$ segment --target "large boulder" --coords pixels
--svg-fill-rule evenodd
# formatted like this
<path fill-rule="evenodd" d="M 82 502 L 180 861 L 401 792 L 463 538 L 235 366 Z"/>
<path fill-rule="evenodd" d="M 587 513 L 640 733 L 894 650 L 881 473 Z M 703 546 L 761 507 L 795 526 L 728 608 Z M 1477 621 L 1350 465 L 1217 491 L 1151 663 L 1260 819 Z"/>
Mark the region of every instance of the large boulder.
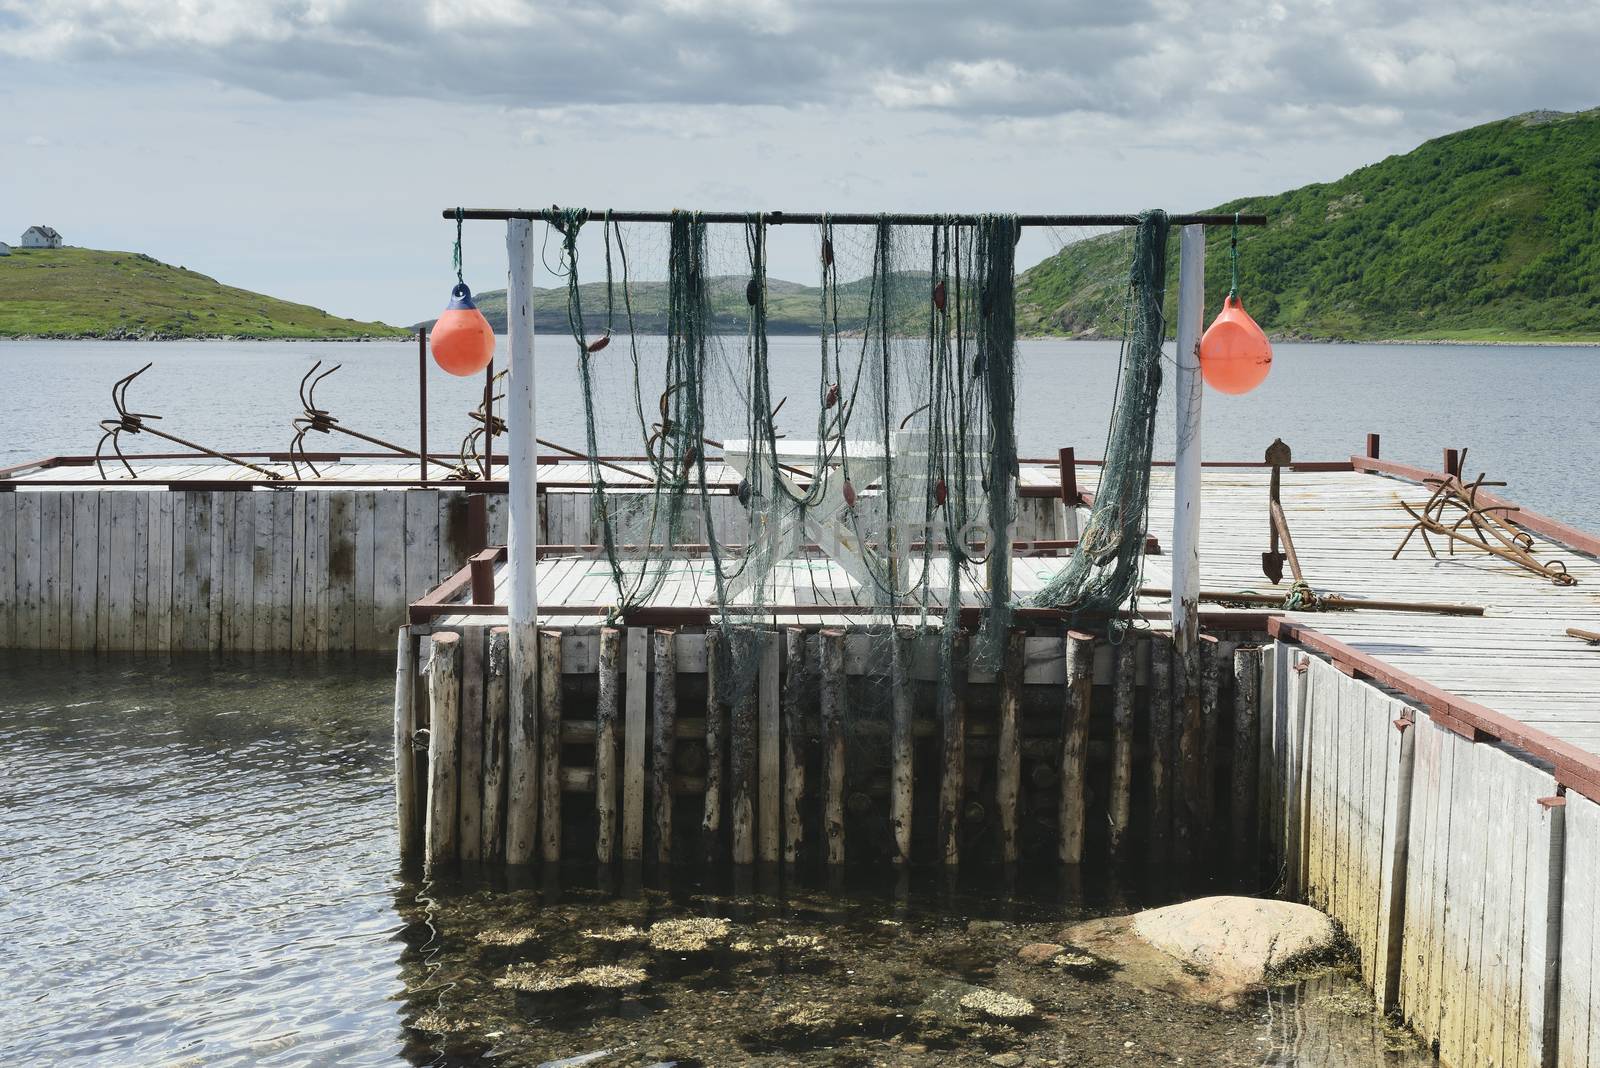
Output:
<path fill-rule="evenodd" d="M 1199 899 L 1123 917 L 1090 921 L 1066 930 L 1063 939 L 1122 965 L 1118 976 L 1146 989 L 1166 991 L 1198 1001 L 1224 1006 L 1236 1006 L 1242 994 L 1271 983 L 1289 967 L 1330 955 L 1338 940 L 1334 921 L 1314 908 L 1288 902 L 1242 897 L 1225 896 Z"/>

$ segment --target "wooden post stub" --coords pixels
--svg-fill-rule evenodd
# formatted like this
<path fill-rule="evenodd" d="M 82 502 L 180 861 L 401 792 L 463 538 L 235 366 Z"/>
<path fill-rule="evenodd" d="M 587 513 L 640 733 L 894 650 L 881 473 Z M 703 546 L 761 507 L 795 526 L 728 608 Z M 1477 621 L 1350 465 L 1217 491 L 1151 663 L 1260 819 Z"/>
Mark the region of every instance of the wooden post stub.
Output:
<path fill-rule="evenodd" d="M 785 863 L 792 865 L 797 861 L 803 838 L 802 800 L 805 788 L 803 703 L 806 686 L 806 652 L 807 632 L 801 627 L 790 627 L 785 632 L 787 644 L 785 655 L 787 671 L 782 697 L 782 743 L 783 765 L 782 776 L 783 806 L 782 825 L 783 829 L 782 856 Z"/>
<path fill-rule="evenodd" d="M 509 716 L 509 632 L 504 626 L 489 629 L 486 654 L 487 676 L 485 687 L 482 778 L 483 814 L 481 830 L 481 856 L 485 862 L 502 863 L 505 858 L 505 813 L 508 770 Z"/>
<path fill-rule="evenodd" d="M 677 711 L 676 690 L 676 630 L 664 628 L 653 631 L 655 675 L 653 697 L 652 752 L 649 802 L 655 835 L 654 858 L 657 863 L 666 864 L 671 862 L 673 824 L 671 785 Z"/>
<path fill-rule="evenodd" d="M 758 687 L 757 758 L 757 859 L 764 864 L 776 864 L 780 850 L 780 725 L 781 683 L 780 634 L 775 630 L 763 630 L 760 637 L 761 645 Z"/>
<path fill-rule="evenodd" d="M 1001 685 L 996 782 L 996 797 L 1001 835 L 1001 857 L 1004 864 L 1015 864 L 1017 860 L 1018 805 L 1021 775 L 1021 738 L 1019 724 L 1021 713 L 1026 635 L 1021 629 L 1013 629 L 1008 633 L 1000 681 Z"/>
<path fill-rule="evenodd" d="M 433 646 L 429 666 L 430 719 L 429 736 L 429 772 L 425 848 L 426 859 L 429 867 L 453 863 L 457 858 L 457 816 L 459 773 L 459 713 L 461 652 L 459 634 L 439 631 L 432 636 Z"/>
<path fill-rule="evenodd" d="M 622 814 L 622 860 L 636 862 L 643 858 L 645 792 L 645 763 L 649 642 L 649 630 L 635 627 L 627 629 L 625 654 L 626 664 L 625 717 L 623 737 Z"/>
<path fill-rule="evenodd" d="M 1150 644 L 1150 686 L 1146 706 L 1149 711 L 1149 730 L 1151 741 L 1150 780 L 1150 825 L 1147 840 L 1149 860 L 1160 864 L 1169 858 L 1171 849 L 1174 730 L 1171 680 L 1172 664 L 1172 645 L 1170 634 L 1152 633 Z"/>
<path fill-rule="evenodd" d="M 891 662 L 892 708 L 890 806 L 890 825 L 894 847 L 893 862 L 899 866 L 910 863 L 914 780 L 913 741 L 914 686 L 910 668 L 913 651 L 913 631 L 911 627 L 896 626 L 892 637 Z"/>
<path fill-rule="evenodd" d="M 713 625 L 706 629 L 706 665 L 707 699 L 704 736 L 706 749 L 705 790 L 701 832 L 707 860 L 713 862 L 721 856 L 721 833 L 723 784 L 723 770 L 726 763 L 726 748 L 729 690 L 738 684 L 730 675 L 731 665 L 726 639 L 721 629 Z"/>
<path fill-rule="evenodd" d="M 756 722 L 759 679 L 759 650 L 752 648 L 740 649 L 739 663 L 757 670 L 736 679 L 731 710 L 732 716 L 729 755 L 729 766 L 731 782 L 730 817 L 733 862 L 738 865 L 749 865 L 755 860 L 755 806 Z M 744 634 L 740 636 L 741 643 L 759 641 L 759 635 Z"/>
<path fill-rule="evenodd" d="M 398 631 L 394 710 L 394 769 L 397 827 L 400 852 L 404 860 L 422 855 L 424 822 L 420 805 L 414 751 L 417 729 L 414 691 L 416 683 L 416 642 L 407 626 L 401 626 Z"/>
<path fill-rule="evenodd" d="M 1253 870 L 1257 854 L 1256 817 L 1258 761 L 1260 749 L 1259 735 L 1261 648 L 1253 646 L 1240 646 L 1235 652 L 1233 662 L 1234 694 L 1234 723 L 1231 778 L 1231 817 L 1235 864 L 1242 870 Z"/>
<path fill-rule="evenodd" d="M 1376 459 L 1380 458 L 1380 435 L 1377 433 L 1368 433 L 1366 436 L 1366 457 Z"/>
<path fill-rule="evenodd" d="M 1221 709 L 1220 684 L 1223 668 L 1220 652 L 1220 644 L 1214 635 L 1201 634 L 1199 645 L 1201 665 L 1201 710 L 1199 759 L 1201 776 L 1200 791 L 1197 797 L 1197 841 L 1216 838 L 1220 829 L 1216 821 L 1217 763 L 1218 735 Z"/>
<path fill-rule="evenodd" d="M 842 865 L 845 859 L 844 822 L 845 750 L 844 722 L 847 705 L 846 679 L 844 661 L 844 631 L 830 627 L 819 632 L 820 713 L 822 742 L 823 831 L 826 843 L 826 860 L 829 866 Z"/>
<path fill-rule="evenodd" d="M 478 861 L 482 854 L 483 794 L 483 747 L 486 676 L 486 634 L 483 626 L 462 627 L 461 636 L 462 663 L 461 668 L 460 740 L 460 775 L 458 809 L 458 848 L 462 861 Z"/>
<path fill-rule="evenodd" d="M 1065 651 L 1066 675 L 1062 741 L 1058 856 L 1062 863 L 1072 865 L 1081 864 L 1084 842 L 1088 742 L 1092 703 L 1094 640 L 1092 635 L 1068 631 Z"/>
<path fill-rule="evenodd" d="M 1444 474 L 1460 476 L 1460 455 L 1458 450 L 1454 448 L 1444 448 L 1443 453 Z"/>
<path fill-rule="evenodd" d="M 608 864 L 615 858 L 617 823 L 617 729 L 621 692 L 621 661 L 622 631 L 615 627 L 603 627 L 600 633 L 597 668 L 595 757 L 596 807 L 596 856 L 600 864 Z"/>
<path fill-rule="evenodd" d="M 561 778 L 562 662 L 561 631 L 545 630 L 538 634 L 540 712 L 540 832 L 541 854 L 543 861 L 554 863 L 561 859 Z"/>
<path fill-rule="evenodd" d="M 1135 686 L 1138 642 L 1132 634 L 1126 634 L 1114 650 L 1113 728 L 1109 796 L 1110 843 L 1113 856 L 1121 857 L 1126 846 L 1132 811 L 1132 763 Z"/>
<path fill-rule="evenodd" d="M 949 636 L 948 678 L 941 693 L 942 751 L 938 830 L 941 863 L 948 867 L 958 866 L 960 860 L 961 826 L 965 793 L 966 709 L 968 661 L 967 653 L 968 639 L 964 631 L 957 630 Z"/>

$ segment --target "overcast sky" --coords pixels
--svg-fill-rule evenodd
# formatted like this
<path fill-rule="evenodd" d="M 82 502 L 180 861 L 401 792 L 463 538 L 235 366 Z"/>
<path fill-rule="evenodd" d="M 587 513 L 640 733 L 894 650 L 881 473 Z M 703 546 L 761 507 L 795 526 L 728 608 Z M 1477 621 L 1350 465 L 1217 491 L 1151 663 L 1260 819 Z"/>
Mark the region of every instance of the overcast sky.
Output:
<path fill-rule="evenodd" d="M 822 210 L 1130 211 L 1152 206 L 1183 210 L 1327 179 L 1458 128 L 1536 108 L 1575 110 L 1599 105 L 1600 5 L 1591 0 L 1497 4 L 1460 0 L 1187 3 L 1164 0 L 917 0 L 664 0 L 660 3 L 451 0 L 0 0 L 0 238 L 11 241 L 30 223 L 54 224 L 71 244 L 143 251 L 232 283 L 352 316 L 407 323 L 436 311 L 448 293 L 452 228 L 438 214 L 450 205 Z M 480 222 L 466 230 L 468 281 L 485 290 L 505 284 L 503 228 Z M 812 282 L 814 256 L 793 239 L 775 253 L 772 274 Z M 1022 251 L 1034 261 L 1062 238 L 1038 235 Z"/>

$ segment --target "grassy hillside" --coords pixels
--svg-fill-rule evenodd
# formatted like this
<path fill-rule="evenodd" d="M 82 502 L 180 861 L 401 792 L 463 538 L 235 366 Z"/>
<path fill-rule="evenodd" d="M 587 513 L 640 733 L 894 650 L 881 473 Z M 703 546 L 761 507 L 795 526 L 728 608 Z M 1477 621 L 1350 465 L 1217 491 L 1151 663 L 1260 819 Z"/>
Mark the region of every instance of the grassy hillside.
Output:
<path fill-rule="evenodd" d="M 0 257 L 0 336 L 190 338 L 225 336 L 305 339 L 404 336 L 409 332 L 389 326 L 334 317 L 320 310 L 221 284 L 212 278 L 135 253 L 68 248 L 53 250 L 14 250 L 9 257 Z"/>
<path fill-rule="evenodd" d="M 1600 109 L 1575 114 L 1531 113 L 1452 134 L 1354 172 L 1333 183 L 1312 185 L 1277 195 L 1236 200 L 1207 210 L 1265 212 L 1271 221 L 1266 228 L 1240 230 L 1241 293 L 1246 307 L 1266 329 L 1281 336 L 1356 339 L 1557 340 L 1600 339 Z M 1116 331 L 1109 314 L 1120 309 L 1127 252 L 1125 236 L 1109 235 L 1072 245 L 1020 276 L 1018 286 L 1018 330 L 1032 335 Z M 1228 229 L 1212 228 L 1207 235 L 1207 318 L 1217 309 L 1228 285 Z"/>

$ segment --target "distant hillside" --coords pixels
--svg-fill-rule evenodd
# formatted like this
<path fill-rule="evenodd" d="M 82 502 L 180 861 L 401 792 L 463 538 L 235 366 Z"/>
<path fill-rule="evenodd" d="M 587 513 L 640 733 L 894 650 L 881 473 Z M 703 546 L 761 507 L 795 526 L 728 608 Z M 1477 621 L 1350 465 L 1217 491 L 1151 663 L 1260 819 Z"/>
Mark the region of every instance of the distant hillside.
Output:
<path fill-rule="evenodd" d="M 1246 309 L 1276 335 L 1342 339 L 1600 340 L 1600 108 L 1575 114 L 1534 112 L 1448 135 L 1349 174 L 1336 182 L 1222 204 L 1207 211 L 1265 212 L 1270 226 L 1240 231 L 1241 293 Z M 1127 238 L 1108 234 L 1073 245 L 1018 277 L 1018 330 L 1030 334 L 1116 333 L 1112 316 L 1121 309 Z M 1208 229 L 1206 307 L 1213 315 L 1229 285 L 1228 227 Z"/>
<path fill-rule="evenodd" d="M 768 333 L 808 333 L 818 329 L 820 291 L 815 287 L 768 278 Z M 744 334 L 747 322 L 746 277 L 721 276 L 711 282 L 715 331 Z M 666 332 L 668 288 L 665 282 L 634 282 L 629 283 L 633 325 L 640 334 L 662 334 Z M 568 312 L 568 292 L 565 287 L 535 288 L 534 309 L 539 332 L 566 328 Z M 606 288 L 603 282 L 581 284 L 579 288 L 587 333 L 596 333 L 606 326 Z M 497 333 L 506 332 L 505 289 L 474 294 L 478 306 Z M 627 317 L 621 301 L 621 289 L 619 281 L 614 314 L 617 332 L 625 332 Z M 416 325 L 431 329 L 432 319 Z"/>
<path fill-rule="evenodd" d="M 280 300 L 222 284 L 209 277 L 136 253 L 65 248 L 52 250 L 14 250 L 10 256 L 0 258 L 0 337 L 26 335 L 46 337 L 177 338 L 219 337 L 317 339 L 408 336 L 409 331 L 379 323 L 337 318 L 319 309 Z"/>

